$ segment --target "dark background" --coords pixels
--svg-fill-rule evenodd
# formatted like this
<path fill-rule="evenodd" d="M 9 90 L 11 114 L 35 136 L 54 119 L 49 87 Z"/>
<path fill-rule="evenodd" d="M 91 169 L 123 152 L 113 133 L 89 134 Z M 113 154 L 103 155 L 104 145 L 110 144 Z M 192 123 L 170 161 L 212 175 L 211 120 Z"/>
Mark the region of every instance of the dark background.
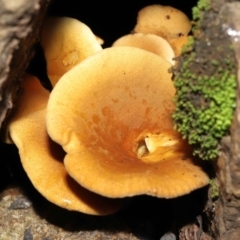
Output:
<path fill-rule="evenodd" d="M 47 15 L 52 16 L 66 16 L 78 19 L 79 20 L 89 26 L 93 33 L 104 40 L 103 48 L 110 47 L 114 41 L 123 36 L 128 34 L 133 30 L 136 23 L 138 11 L 142 9 L 143 7 L 154 4 L 159 4 L 174 7 L 182 11 L 191 19 L 192 17 L 192 9 L 197 3 L 197 1 L 184 1 L 184 3 L 177 0 L 142 1 L 144 0 L 136 1 L 90 1 L 78 1 L 64 0 L 66 1 L 53 0 L 49 8 Z M 44 58 L 39 44 L 36 44 L 36 54 L 29 65 L 28 72 L 38 77 L 47 89 L 51 90 L 51 84 L 50 84 L 46 74 L 46 70 Z"/>
<path fill-rule="evenodd" d="M 81 21 L 90 27 L 94 33 L 105 40 L 105 44 L 104 47 L 110 46 L 116 39 L 131 32 L 133 29 L 136 23 L 137 14 L 140 9 L 148 5 L 155 4 L 159 4 L 172 6 L 182 11 L 191 19 L 192 15 L 192 7 L 196 5 L 196 0 L 189 1 L 171 0 L 147 1 L 79 1 L 64 1 L 54 0 L 50 6 L 48 14 L 50 15 L 63 16 L 67 16 L 79 19 Z"/>

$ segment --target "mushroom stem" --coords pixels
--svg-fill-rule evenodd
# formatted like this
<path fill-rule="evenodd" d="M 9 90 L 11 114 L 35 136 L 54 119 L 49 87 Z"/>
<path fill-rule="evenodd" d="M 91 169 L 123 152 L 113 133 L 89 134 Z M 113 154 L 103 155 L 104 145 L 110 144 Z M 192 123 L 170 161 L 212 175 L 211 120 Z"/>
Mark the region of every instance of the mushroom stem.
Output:
<path fill-rule="evenodd" d="M 165 160 L 175 156 L 178 154 L 181 155 L 182 148 L 183 150 L 184 148 L 186 152 L 189 151 L 190 153 L 190 148 L 185 140 L 182 140 L 180 134 L 179 134 L 172 132 L 171 133 L 155 134 L 148 134 L 141 140 L 140 140 L 138 145 L 137 146 L 137 155 L 140 160 L 145 163 L 157 163 Z"/>

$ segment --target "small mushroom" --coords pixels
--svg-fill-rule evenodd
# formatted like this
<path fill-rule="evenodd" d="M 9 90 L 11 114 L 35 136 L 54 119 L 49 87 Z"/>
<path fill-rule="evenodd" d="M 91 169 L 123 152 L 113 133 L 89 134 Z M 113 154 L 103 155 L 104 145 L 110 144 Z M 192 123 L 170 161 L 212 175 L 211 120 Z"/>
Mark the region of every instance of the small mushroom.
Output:
<path fill-rule="evenodd" d="M 179 38 L 171 39 L 169 40 L 169 44 L 170 44 L 174 52 L 176 57 L 179 57 L 180 56 L 182 52 L 182 48 L 186 45 L 190 37 L 191 36 L 183 36 Z"/>
<path fill-rule="evenodd" d="M 120 208 L 120 201 L 116 199 L 109 199 L 86 190 L 77 183 L 67 174 L 62 161 L 65 154 L 62 148 L 51 140 L 47 134 L 45 121 L 46 109 L 46 105 L 50 94 L 40 85 L 40 83 L 36 77 L 29 75 L 25 75 L 22 84 L 24 91 L 21 96 L 18 97 L 16 106 L 12 117 L 8 125 L 8 136 L 7 143 L 15 143 L 18 148 L 23 167 L 35 188 L 47 199 L 58 206 L 71 210 L 79 211 L 84 213 L 96 215 L 104 215 L 112 213 L 116 211 Z"/>
<path fill-rule="evenodd" d="M 170 6 L 165 6 L 155 4 L 157 5 L 152 5 L 145 7 L 138 12 L 137 23 L 133 31 L 134 32 L 147 33 L 151 33 L 162 37 L 167 40 L 175 38 L 178 38 L 182 36 L 187 36 L 191 29 L 191 23 L 187 16 L 181 11 Z"/>
<path fill-rule="evenodd" d="M 182 139 L 180 134 L 174 130 L 172 116 L 175 107 L 173 101 L 175 90 L 171 79 L 172 75 L 168 71 L 172 64 L 155 54 L 135 47 L 115 47 L 106 49 L 86 59 L 63 76 L 51 93 L 47 107 L 47 129 L 51 138 L 62 146 L 66 152 L 64 162 L 67 172 L 81 185 L 93 192 L 112 198 L 146 194 L 166 198 L 171 198 L 183 195 L 208 184 L 208 176 L 199 164 L 192 158 L 191 151 L 186 141 Z"/>
<path fill-rule="evenodd" d="M 61 76 L 66 72 L 79 63 L 84 59 L 89 56 L 101 50 L 102 50 L 101 44 L 101 39 L 93 34 L 91 30 L 88 26 L 81 22 L 76 19 L 71 18 L 67 17 L 49 17 L 44 21 L 41 33 L 41 44 L 43 48 L 47 64 L 47 70 L 49 78 L 53 86 L 54 86 Z"/>
<path fill-rule="evenodd" d="M 175 57 L 174 52 L 170 44 L 163 38 L 153 34 L 149 34 L 135 33 L 137 34 L 132 34 L 126 35 L 120 38 L 113 43 L 112 47 L 119 46 L 129 46 L 136 47 L 149 51 L 158 55 L 162 57 L 172 64 L 173 66 L 175 62 L 173 59 Z"/>
<path fill-rule="evenodd" d="M 101 38 L 95 35 L 96 38 L 99 44 L 102 45 L 104 44 L 104 40 Z"/>

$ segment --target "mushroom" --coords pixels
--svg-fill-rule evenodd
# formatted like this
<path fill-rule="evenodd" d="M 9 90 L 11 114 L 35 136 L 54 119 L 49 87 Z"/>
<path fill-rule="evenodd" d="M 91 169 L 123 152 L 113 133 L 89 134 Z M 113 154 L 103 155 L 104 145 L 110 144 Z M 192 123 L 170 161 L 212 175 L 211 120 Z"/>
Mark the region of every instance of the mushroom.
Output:
<path fill-rule="evenodd" d="M 162 57 L 172 64 L 173 66 L 175 62 L 173 59 L 175 57 L 174 52 L 170 44 L 163 38 L 153 34 L 149 34 L 135 33 L 137 34 L 132 34 L 126 35 L 120 38 L 113 43 L 112 47 L 119 46 L 129 46 L 136 47 L 149 51 L 158 55 Z"/>
<path fill-rule="evenodd" d="M 41 44 L 43 48 L 47 64 L 47 70 L 49 78 L 53 86 L 54 86 L 61 76 L 66 72 L 79 63 L 84 59 L 89 56 L 103 49 L 100 44 L 102 41 L 100 38 L 94 35 L 89 27 L 76 19 L 71 18 L 67 17 L 49 17 L 44 21 L 41 33 Z"/>
<path fill-rule="evenodd" d="M 169 40 L 169 44 L 170 44 L 174 52 L 176 57 L 179 57 L 180 56 L 182 52 L 182 48 L 186 45 L 190 37 L 191 36 L 183 36 L 178 38 L 172 39 Z"/>
<path fill-rule="evenodd" d="M 16 107 L 8 125 L 8 134 L 7 143 L 15 143 L 19 150 L 22 165 L 35 188 L 47 199 L 58 206 L 71 210 L 79 211 L 84 213 L 96 215 L 104 215 L 112 213 L 116 211 L 120 208 L 120 201 L 116 199 L 109 199 L 93 193 L 82 187 L 71 178 L 67 173 L 62 162 L 65 154 L 62 148 L 51 140 L 47 134 L 45 121 L 46 105 L 50 94 L 40 85 L 40 83 L 36 77 L 29 75 L 25 75 L 22 84 L 24 91 L 18 98 Z"/>
<path fill-rule="evenodd" d="M 155 54 L 135 47 L 116 47 L 106 49 L 86 59 L 63 76 L 51 93 L 48 103 L 46 120 L 47 124 L 47 130 L 51 138 L 63 147 L 66 152 L 64 162 L 67 172 L 82 186 L 101 195 L 113 198 L 145 194 L 163 198 L 171 198 L 183 195 L 208 184 L 209 180 L 208 176 L 197 161 L 193 159 L 190 149 L 186 141 L 182 139 L 180 134 L 174 130 L 172 116 L 175 107 L 173 101 L 175 90 L 171 79 L 172 75 L 168 70 L 172 64 Z"/>
<path fill-rule="evenodd" d="M 167 40 L 175 38 L 178 38 L 182 36 L 187 36 L 191 29 L 191 23 L 187 16 L 181 11 L 170 6 L 165 6 L 155 4 L 157 5 L 152 5 L 145 7 L 138 12 L 137 23 L 133 31 L 133 32 L 150 33 L 163 37 Z"/>
<path fill-rule="evenodd" d="M 95 35 L 96 38 L 99 44 L 102 45 L 104 44 L 104 40 L 101 38 Z"/>

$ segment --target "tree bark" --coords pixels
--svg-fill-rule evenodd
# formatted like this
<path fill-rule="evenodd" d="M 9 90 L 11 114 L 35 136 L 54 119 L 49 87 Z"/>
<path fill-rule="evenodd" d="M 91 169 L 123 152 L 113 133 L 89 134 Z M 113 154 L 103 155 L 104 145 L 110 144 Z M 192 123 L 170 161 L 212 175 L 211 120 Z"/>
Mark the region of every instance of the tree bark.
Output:
<path fill-rule="evenodd" d="M 234 240 L 240 239 L 240 2 L 229 0 L 211 0 L 209 6 L 205 7 L 205 12 L 200 12 L 200 21 L 196 23 L 194 34 L 195 41 L 191 52 L 184 54 L 180 57 L 180 64 L 178 73 L 181 73 L 185 62 L 190 62 L 187 66 L 187 71 L 190 71 L 193 76 L 207 76 L 207 82 L 213 76 L 217 82 L 224 81 L 220 78 L 226 73 L 236 74 L 238 85 L 236 91 L 237 95 L 235 112 L 230 131 L 229 136 L 225 136 L 221 141 L 219 158 L 213 162 L 215 169 L 214 173 L 218 181 L 220 193 L 217 200 L 212 199 L 211 192 L 214 187 L 210 187 L 209 195 L 205 210 L 207 217 L 209 231 L 214 240 Z M 213 61 L 217 61 L 217 66 L 221 74 L 215 75 L 211 68 Z M 200 94 L 193 97 L 193 102 L 198 100 L 200 104 L 204 104 Z M 199 1 L 199 6 L 203 6 L 207 1 Z M 198 239 L 207 239 L 202 236 Z M 184 236 L 182 239 L 189 239 Z M 189 81 L 193 80 L 189 76 Z M 213 91 L 218 91 L 216 87 Z M 198 84 L 197 80 L 193 83 Z M 206 221 L 202 224 L 206 225 Z"/>
<path fill-rule="evenodd" d="M 231 3 L 227 3 L 223 5 L 219 14 L 221 19 L 223 19 L 223 29 L 227 32 L 231 39 L 233 45 L 237 63 L 237 73 L 236 71 L 238 81 L 237 94 L 237 103 L 234 117 L 231 129 L 231 135 L 222 139 L 222 151 L 217 163 L 217 167 L 216 170 L 220 185 L 220 196 L 215 205 L 215 216 L 213 220 L 215 224 L 215 235 L 217 239 L 226 240 L 235 240 L 239 239 L 240 233 L 240 2 L 233 2 Z"/>
<path fill-rule="evenodd" d="M 38 40 L 39 30 L 50 0 L 20 0 L 14 1 L 10 0 L 0 0 L 0 130 L 3 125 L 4 121 L 9 113 L 13 106 L 20 79 L 22 75 L 34 53 L 33 48 L 34 43 Z"/>

